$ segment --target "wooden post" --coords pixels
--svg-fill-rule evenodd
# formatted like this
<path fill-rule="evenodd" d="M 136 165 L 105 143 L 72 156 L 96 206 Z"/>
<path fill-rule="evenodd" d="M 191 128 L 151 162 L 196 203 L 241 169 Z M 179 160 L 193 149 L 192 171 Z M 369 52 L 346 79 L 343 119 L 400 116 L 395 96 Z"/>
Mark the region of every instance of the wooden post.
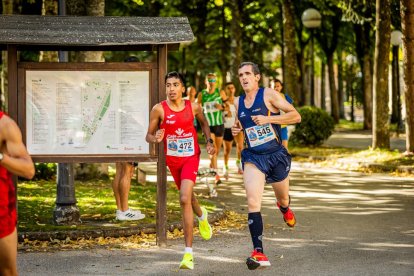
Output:
<path fill-rule="evenodd" d="M 166 162 L 163 143 L 160 142 L 158 150 L 157 177 L 157 209 L 156 224 L 157 244 L 161 247 L 165 247 L 167 240 L 167 214 L 166 210 L 167 190 L 167 181 Z M 164 100 L 166 96 L 164 86 L 165 88 L 164 78 L 166 74 L 167 68 L 167 45 L 163 44 L 158 46 L 157 52 L 158 64 L 158 91 L 159 101 Z"/>
<path fill-rule="evenodd" d="M 18 108 L 17 79 L 18 75 L 17 64 L 17 49 L 15 45 L 7 45 L 8 55 L 8 115 L 12 118 L 18 123 Z"/>
<path fill-rule="evenodd" d="M 19 122 L 18 117 L 18 83 L 17 78 L 18 80 L 17 57 L 17 49 L 15 45 L 7 45 L 8 59 L 8 108 L 7 112 L 10 117 L 17 123 Z M 16 193 L 15 192 L 16 198 L 16 206 L 17 204 L 17 180 L 18 180 L 17 176 L 13 175 L 12 180 L 14 184 Z"/>

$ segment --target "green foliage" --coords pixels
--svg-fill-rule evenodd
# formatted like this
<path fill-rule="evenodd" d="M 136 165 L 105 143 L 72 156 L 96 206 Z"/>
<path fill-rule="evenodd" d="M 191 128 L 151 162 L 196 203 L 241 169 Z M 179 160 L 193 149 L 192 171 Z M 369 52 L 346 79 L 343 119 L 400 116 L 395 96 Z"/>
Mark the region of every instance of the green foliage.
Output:
<path fill-rule="evenodd" d="M 56 177 L 57 169 L 57 164 L 55 163 L 35 163 L 35 178 L 33 179 L 40 180 L 50 180 L 55 178 Z"/>
<path fill-rule="evenodd" d="M 297 110 L 301 115 L 302 119 L 301 123 L 297 124 L 295 130 L 292 134 L 290 141 L 294 144 L 299 145 L 319 145 L 323 143 L 332 133 L 334 129 L 334 121 L 332 117 L 325 111 L 319 108 L 307 106 L 305 106 Z"/>

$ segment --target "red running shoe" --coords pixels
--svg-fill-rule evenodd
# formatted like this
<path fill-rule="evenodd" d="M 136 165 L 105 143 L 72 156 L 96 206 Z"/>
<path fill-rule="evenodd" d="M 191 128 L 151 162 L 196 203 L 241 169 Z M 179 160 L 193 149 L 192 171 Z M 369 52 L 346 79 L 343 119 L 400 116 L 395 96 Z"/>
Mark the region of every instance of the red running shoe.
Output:
<path fill-rule="evenodd" d="M 285 213 L 283 215 L 284 220 L 289 227 L 294 227 L 296 223 L 295 215 L 294 214 L 292 210 L 288 206 L 288 211 Z M 277 207 L 280 209 L 281 206 L 280 205 L 278 201 L 277 203 Z"/>
<path fill-rule="evenodd" d="M 260 267 L 261 268 L 267 267 L 271 265 L 267 257 L 264 253 L 259 252 L 255 250 L 254 250 L 249 258 L 247 258 L 246 263 L 248 267 L 249 270 L 254 270 Z"/>

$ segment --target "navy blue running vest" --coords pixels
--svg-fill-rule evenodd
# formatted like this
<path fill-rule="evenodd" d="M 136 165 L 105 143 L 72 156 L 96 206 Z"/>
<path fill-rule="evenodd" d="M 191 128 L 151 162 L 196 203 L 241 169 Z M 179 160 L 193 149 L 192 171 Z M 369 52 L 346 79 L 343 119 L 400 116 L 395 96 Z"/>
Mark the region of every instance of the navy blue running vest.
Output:
<path fill-rule="evenodd" d="M 245 94 L 241 95 L 239 98 L 238 117 L 241 123 L 245 135 L 245 139 L 248 146 L 249 151 L 261 154 L 265 154 L 277 151 L 282 147 L 280 140 L 281 129 L 280 125 L 276 124 L 271 124 L 266 128 L 260 129 L 257 131 L 251 131 L 256 125 L 252 119 L 251 116 L 261 115 L 265 116 L 274 115 L 278 115 L 281 113 L 273 113 L 269 111 L 264 102 L 264 88 L 260 87 L 257 93 L 253 104 L 250 108 L 246 108 L 244 102 L 245 98 Z M 276 138 L 255 146 L 251 141 L 256 141 L 260 140 L 262 135 L 266 136 L 270 135 L 271 127 L 273 131 Z"/>

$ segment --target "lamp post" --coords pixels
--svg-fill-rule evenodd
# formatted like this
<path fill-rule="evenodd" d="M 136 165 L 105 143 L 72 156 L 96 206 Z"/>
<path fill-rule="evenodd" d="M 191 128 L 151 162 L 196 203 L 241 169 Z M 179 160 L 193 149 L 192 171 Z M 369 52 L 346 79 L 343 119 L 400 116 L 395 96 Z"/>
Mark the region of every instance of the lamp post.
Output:
<path fill-rule="evenodd" d="M 314 35 L 313 33 L 315 28 L 319 28 L 321 23 L 321 15 L 318 10 L 311 8 L 304 11 L 301 18 L 303 24 L 306 28 L 310 29 L 311 34 L 310 38 L 311 38 L 310 52 L 311 58 L 311 66 L 310 87 L 310 102 L 311 106 L 314 106 L 314 52 Z"/>
<path fill-rule="evenodd" d="M 400 30 L 395 30 L 391 32 L 392 54 L 392 96 L 393 94 L 392 101 L 392 120 L 397 122 L 397 136 L 399 135 L 399 131 L 402 125 L 401 118 L 401 97 L 400 93 L 399 74 L 399 47 L 402 42 L 402 34 Z M 396 95 L 396 101 L 394 100 Z"/>

